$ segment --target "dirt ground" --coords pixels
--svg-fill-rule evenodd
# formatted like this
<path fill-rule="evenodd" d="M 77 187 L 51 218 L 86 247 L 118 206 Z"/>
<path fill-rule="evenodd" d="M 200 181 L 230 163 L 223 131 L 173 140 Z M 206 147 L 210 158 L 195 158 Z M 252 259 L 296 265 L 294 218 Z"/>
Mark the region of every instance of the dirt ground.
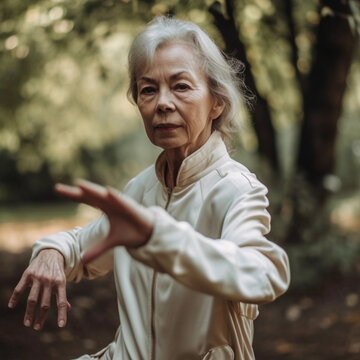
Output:
<path fill-rule="evenodd" d="M 302 294 L 288 293 L 273 303 L 260 307 L 260 316 L 255 322 L 255 334 L 254 347 L 257 360 L 360 360 L 360 276 L 360 272 L 347 279 L 332 278 L 322 287 Z M 15 252 L 11 249 L 0 251 L 0 262 L 2 270 L 0 274 L 0 360 L 62 360 L 74 358 L 84 353 L 91 353 L 100 349 L 112 340 L 118 321 L 114 286 L 112 276 L 68 285 L 68 298 L 72 306 L 67 325 L 63 330 L 56 327 L 56 312 L 52 311 L 44 329 L 39 332 L 26 328 L 22 324 L 25 306 L 25 296 L 15 310 L 7 309 L 7 303 L 13 288 L 18 281 L 29 260 L 30 251 L 27 246 Z M 0 231 L 0 238 L 12 233 Z M 26 238 L 23 227 L 19 233 Z M 12 241 L 16 239 L 16 234 L 12 234 Z M 49 229 L 45 227 L 44 232 L 49 233 Z"/>

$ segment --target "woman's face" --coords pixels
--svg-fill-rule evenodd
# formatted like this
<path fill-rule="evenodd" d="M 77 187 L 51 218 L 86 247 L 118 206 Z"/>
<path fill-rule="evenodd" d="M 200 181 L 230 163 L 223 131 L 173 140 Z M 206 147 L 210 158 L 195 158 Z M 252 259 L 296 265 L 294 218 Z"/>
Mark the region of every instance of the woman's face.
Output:
<path fill-rule="evenodd" d="M 152 143 L 168 151 L 174 150 L 177 157 L 185 158 L 204 144 L 210 135 L 212 120 L 216 118 L 221 114 L 223 107 L 211 95 L 208 86 L 206 77 L 200 66 L 200 62 L 190 45 L 182 42 L 162 46 L 157 49 L 152 64 L 137 75 L 137 85 L 138 91 L 137 104 L 144 122 L 146 132 Z"/>

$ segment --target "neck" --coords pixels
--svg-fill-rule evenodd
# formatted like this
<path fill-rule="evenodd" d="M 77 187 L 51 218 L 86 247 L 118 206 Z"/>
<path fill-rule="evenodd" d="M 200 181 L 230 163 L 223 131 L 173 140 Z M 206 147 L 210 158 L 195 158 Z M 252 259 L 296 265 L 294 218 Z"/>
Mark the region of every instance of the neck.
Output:
<path fill-rule="evenodd" d="M 177 155 L 172 151 L 166 151 L 165 154 L 166 159 L 165 178 L 166 186 L 171 190 L 175 187 L 176 183 L 177 176 L 181 165 L 186 156 L 181 156 Z"/>
<path fill-rule="evenodd" d="M 164 151 L 165 155 L 166 163 L 167 165 L 165 169 L 165 180 L 167 188 L 173 189 L 176 185 L 176 181 L 178 174 L 179 170 L 184 159 L 186 158 L 202 146 L 207 141 L 211 134 L 210 133 L 205 136 L 197 141 L 196 147 L 189 145 L 173 149 L 168 149 Z"/>

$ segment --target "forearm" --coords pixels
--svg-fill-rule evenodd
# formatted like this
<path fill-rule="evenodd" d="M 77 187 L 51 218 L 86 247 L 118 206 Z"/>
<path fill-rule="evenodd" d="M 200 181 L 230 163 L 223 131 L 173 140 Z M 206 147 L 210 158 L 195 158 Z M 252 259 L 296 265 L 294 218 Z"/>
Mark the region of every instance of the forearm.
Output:
<path fill-rule="evenodd" d="M 82 257 L 85 252 L 95 244 L 101 241 L 107 234 L 108 226 L 105 218 L 101 217 L 82 228 L 78 227 L 72 230 L 59 232 L 45 237 L 35 242 L 33 249 L 31 260 L 35 258 L 41 250 L 48 249 L 54 249 L 58 251 L 63 255 L 65 263 L 65 271 L 67 279 L 71 281 L 78 281 L 83 277 L 91 278 L 105 274 L 112 268 L 113 260 L 111 250 L 92 263 L 85 267 L 82 262 Z"/>
<path fill-rule="evenodd" d="M 184 222 L 178 222 L 161 209 L 151 209 L 157 213 L 153 235 L 146 245 L 134 250 L 128 250 L 134 258 L 159 271 L 167 273 L 183 284 L 198 291 L 234 300 L 253 303 L 261 303 L 273 300 L 287 289 L 289 281 L 288 260 L 283 250 L 260 235 L 255 238 L 251 238 L 239 245 L 227 239 L 210 239 L 197 232 L 188 224 Z"/>

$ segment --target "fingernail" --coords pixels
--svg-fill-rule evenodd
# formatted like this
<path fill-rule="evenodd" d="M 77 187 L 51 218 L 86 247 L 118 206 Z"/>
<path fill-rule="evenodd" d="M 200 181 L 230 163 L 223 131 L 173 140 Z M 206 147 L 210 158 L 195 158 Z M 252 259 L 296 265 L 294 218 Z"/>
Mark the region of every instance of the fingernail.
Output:
<path fill-rule="evenodd" d="M 65 323 L 64 320 L 60 320 L 58 324 L 58 325 L 60 328 L 64 327 Z"/>
<path fill-rule="evenodd" d="M 35 324 L 34 329 L 35 330 L 37 331 L 40 330 L 40 324 Z"/>
<path fill-rule="evenodd" d="M 9 302 L 8 305 L 8 307 L 12 309 L 13 307 L 14 309 L 14 303 L 13 302 Z"/>
<path fill-rule="evenodd" d="M 26 320 L 24 324 L 26 327 L 30 327 L 31 325 L 31 324 L 30 320 Z"/>

